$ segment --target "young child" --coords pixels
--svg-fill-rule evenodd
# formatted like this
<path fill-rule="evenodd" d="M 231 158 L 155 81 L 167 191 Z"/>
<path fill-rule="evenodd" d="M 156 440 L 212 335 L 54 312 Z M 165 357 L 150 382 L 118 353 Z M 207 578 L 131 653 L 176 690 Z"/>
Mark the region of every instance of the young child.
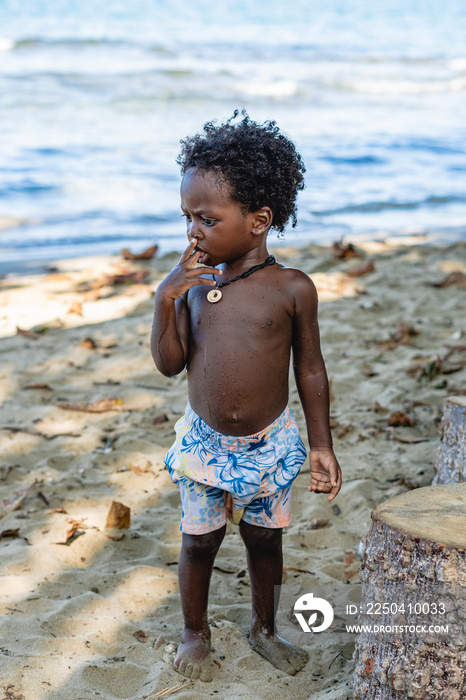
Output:
<path fill-rule="evenodd" d="M 279 131 L 274 122 L 255 123 L 244 113 L 238 122 L 235 115 L 224 124 L 206 123 L 204 133 L 185 139 L 177 162 L 182 166 L 181 208 L 186 221 L 189 244 L 178 263 L 157 288 L 151 348 L 156 367 L 166 376 L 174 376 L 187 367 L 189 402 L 184 416 L 175 424 L 176 440 L 165 459 L 172 480 L 180 485 L 182 545 L 179 561 L 179 583 L 185 627 L 174 668 L 189 678 L 211 681 L 213 668 L 207 612 L 209 585 L 215 557 L 225 534 L 227 517 L 237 525 L 246 547 L 252 591 L 252 621 L 249 636 L 251 647 L 278 668 L 294 676 L 308 661 L 307 652 L 275 635 L 276 594 L 282 580 L 282 529 L 290 523 L 291 486 L 307 455 L 288 404 L 290 352 L 305 417 L 310 447 L 311 480 L 308 489 L 335 498 L 341 486 L 341 470 L 333 452 L 329 423 L 329 393 L 327 376 L 320 349 L 316 289 L 306 273 L 283 266 L 267 253 L 267 235 L 271 227 L 281 232 L 290 218 L 296 225 L 296 195 L 303 186 L 304 165 L 293 144 Z"/>

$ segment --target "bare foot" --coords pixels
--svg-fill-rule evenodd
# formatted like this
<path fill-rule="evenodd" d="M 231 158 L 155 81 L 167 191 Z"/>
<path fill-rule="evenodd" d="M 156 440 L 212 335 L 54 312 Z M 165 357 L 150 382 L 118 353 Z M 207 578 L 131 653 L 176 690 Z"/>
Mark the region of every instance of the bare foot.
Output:
<path fill-rule="evenodd" d="M 275 667 L 293 676 L 304 667 L 309 659 L 308 653 L 303 649 L 283 639 L 277 635 L 272 635 L 268 636 L 261 632 L 253 634 L 251 631 L 249 638 L 249 643 L 253 649 L 267 660 Z"/>
<path fill-rule="evenodd" d="M 210 632 L 196 632 L 190 629 L 185 629 L 183 633 L 183 638 L 174 662 L 174 668 L 181 674 L 193 680 L 200 680 L 206 682 L 212 681 L 214 671 L 215 667 L 211 658 Z"/>

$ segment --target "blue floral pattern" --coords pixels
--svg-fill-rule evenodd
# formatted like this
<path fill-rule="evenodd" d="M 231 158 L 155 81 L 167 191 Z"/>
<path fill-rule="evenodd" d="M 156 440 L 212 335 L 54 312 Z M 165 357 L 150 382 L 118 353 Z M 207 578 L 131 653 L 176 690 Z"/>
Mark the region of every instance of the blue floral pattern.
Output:
<path fill-rule="evenodd" d="M 300 437 L 294 416 L 288 408 L 267 428 L 253 435 L 239 437 L 223 435 L 212 429 L 188 405 L 185 414 L 175 425 L 176 439 L 165 458 L 165 464 L 173 482 L 180 484 L 183 511 L 181 530 L 195 534 L 211 531 L 223 525 L 227 515 L 237 525 L 241 519 L 267 527 L 282 527 L 290 521 L 291 486 L 306 458 L 306 450 Z"/>

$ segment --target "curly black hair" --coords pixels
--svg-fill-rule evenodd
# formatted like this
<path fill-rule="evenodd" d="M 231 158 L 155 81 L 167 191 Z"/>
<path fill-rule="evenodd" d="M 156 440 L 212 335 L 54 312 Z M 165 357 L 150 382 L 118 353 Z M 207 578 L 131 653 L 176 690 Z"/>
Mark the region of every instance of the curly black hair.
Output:
<path fill-rule="evenodd" d="M 264 206 L 269 206 L 273 214 L 272 228 L 282 233 L 290 217 L 294 228 L 297 222 L 297 213 L 296 201 L 298 190 L 304 189 L 304 179 L 303 174 L 306 170 L 302 158 L 291 141 L 281 133 L 275 121 L 265 121 L 262 125 L 252 121 L 244 110 L 241 113 L 242 119 L 236 123 L 232 122 L 238 117 L 239 111 L 235 110 L 233 116 L 223 124 L 218 125 L 212 121 L 203 125 L 203 133 L 181 140 L 182 148 L 176 161 L 181 167 L 182 175 L 191 167 L 217 172 L 230 185 L 232 198 L 237 201 L 249 212 L 254 212 Z"/>

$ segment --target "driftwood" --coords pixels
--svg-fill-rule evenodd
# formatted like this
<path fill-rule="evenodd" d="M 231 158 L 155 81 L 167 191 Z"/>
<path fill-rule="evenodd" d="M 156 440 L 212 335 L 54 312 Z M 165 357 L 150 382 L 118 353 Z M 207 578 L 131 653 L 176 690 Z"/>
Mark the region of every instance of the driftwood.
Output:
<path fill-rule="evenodd" d="M 443 401 L 443 415 L 440 430 L 440 445 L 438 450 L 435 468 L 436 472 L 432 485 L 436 485 L 466 482 L 466 397 L 449 397 Z"/>
<path fill-rule="evenodd" d="M 365 541 L 365 551 L 361 567 L 362 597 L 360 607 L 359 624 L 363 625 L 356 642 L 353 687 L 355 700 L 463 700 L 466 696 L 466 483 L 420 488 L 395 497 L 380 505 L 372 513 L 372 525 Z"/>

